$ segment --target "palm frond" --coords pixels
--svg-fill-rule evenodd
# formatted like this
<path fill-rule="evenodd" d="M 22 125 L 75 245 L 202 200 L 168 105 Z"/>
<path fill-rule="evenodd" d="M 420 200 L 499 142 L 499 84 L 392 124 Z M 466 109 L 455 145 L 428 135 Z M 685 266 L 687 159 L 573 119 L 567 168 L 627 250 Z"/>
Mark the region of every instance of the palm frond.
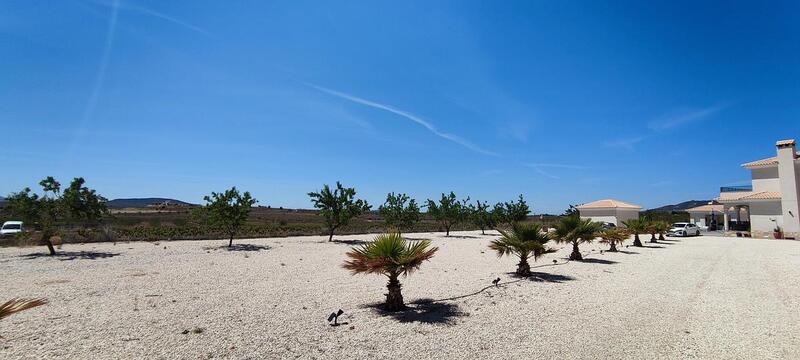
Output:
<path fill-rule="evenodd" d="M 591 242 L 596 238 L 600 230 L 600 224 L 589 219 L 582 219 L 576 216 L 569 216 L 564 218 L 554 226 L 555 230 L 551 235 L 554 241 L 565 243 L 572 243 Z"/>
<path fill-rule="evenodd" d="M 48 303 L 47 299 L 43 298 L 26 299 L 18 298 L 14 298 L 0 305 L 0 319 L 5 318 L 13 314 L 36 307 L 44 305 Z"/>
<path fill-rule="evenodd" d="M 430 241 L 426 240 L 415 242 L 409 242 L 396 233 L 377 235 L 374 240 L 366 244 L 353 248 L 345 255 L 349 257 L 342 266 L 354 274 L 363 273 L 369 274 L 376 273 L 386 274 L 395 273 L 406 275 L 418 269 L 424 261 L 429 260 L 438 251 L 438 247 L 430 247 Z"/>
<path fill-rule="evenodd" d="M 500 230 L 501 237 L 492 241 L 489 245 L 489 248 L 497 252 L 499 257 L 513 254 L 526 259 L 532 256 L 535 258 L 552 251 L 544 246 L 550 239 L 542 230 L 540 224 L 524 224 L 520 223 L 513 226 L 512 231 L 504 231 Z"/>

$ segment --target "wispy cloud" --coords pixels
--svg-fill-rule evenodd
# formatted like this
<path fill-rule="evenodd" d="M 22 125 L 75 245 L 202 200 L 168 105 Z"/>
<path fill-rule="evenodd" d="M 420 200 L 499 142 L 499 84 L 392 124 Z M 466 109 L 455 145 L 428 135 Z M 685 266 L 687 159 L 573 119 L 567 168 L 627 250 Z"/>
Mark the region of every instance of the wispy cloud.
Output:
<path fill-rule="evenodd" d="M 633 150 L 636 144 L 638 144 L 646 138 L 643 136 L 637 136 L 639 137 L 625 138 L 613 140 L 604 142 L 604 146 L 614 148 L 621 148 L 627 150 Z"/>
<path fill-rule="evenodd" d="M 197 32 L 206 35 L 210 35 L 209 31 L 178 18 L 141 5 L 126 2 L 102 0 L 93 0 L 92 2 L 101 6 L 112 7 L 122 10 L 136 12 L 161 19 L 189 30 Z"/>
<path fill-rule="evenodd" d="M 101 90 L 104 83 L 112 48 L 113 48 L 114 35 L 116 30 L 119 8 L 119 1 L 115 0 L 112 4 L 111 9 L 111 13 L 107 27 L 104 45 L 96 75 L 89 98 L 77 128 L 76 135 L 74 135 L 66 153 L 69 160 L 75 152 L 78 145 L 83 139 L 82 133 L 84 132 L 94 114 Z"/>
<path fill-rule="evenodd" d="M 585 166 L 569 164 L 553 163 L 526 163 L 528 164 L 524 164 L 529 167 L 540 168 L 552 168 L 573 169 L 586 169 L 586 167 Z"/>
<path fill-rule="evenodd" d="M 553 179 L 560 179 L 560 177 L 549 172 L 540 167 L 534 167 L 534 170 L 538 173 L 546 177 Z"/>
<path fill-rule="evenodd" d="M 671 116 L 666 116 L 652 121 L 648 124 L 649 128 L 656 131 L 660 131 L 669 129 L 689 123 L 701 120 L 712 116 L 728 107 L 728 105 L 718 105 Z"/>
<path fill-rule="evenodd" d="M 495 156 L 499 156 L 499 154 L 484 149 L 463 138 L 456 135 L 439 131 L 434 125 L 414 114 L 388 105 L 375 102 L 352 95 L 323 87 L 313 84 L 307 84 L 315 89 L 328 94 L 354 102 L 360 104 L 383 110 L 398 115 L 414 122 L 422 126 L 435 135 L 439 137 L 450 141 L 476 152 L 486 155 Z"/>
<path fill-rule="evenodd" d="M 523 165 L 532 168 L 538 173 L 546 177 L 553 179 L 560 179 L 560 176 L 552 173 L 551 169 L 564 169 L 581 170 L 587 168 L 584 166 L 570 164 L 552 163 L 527 163 Z"/>

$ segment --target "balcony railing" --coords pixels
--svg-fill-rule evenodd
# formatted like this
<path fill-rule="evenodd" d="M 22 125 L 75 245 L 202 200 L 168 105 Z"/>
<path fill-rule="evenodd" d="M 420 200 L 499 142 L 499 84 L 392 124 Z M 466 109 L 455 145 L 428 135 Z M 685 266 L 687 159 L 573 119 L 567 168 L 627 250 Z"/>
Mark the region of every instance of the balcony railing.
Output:
<path fill-rule="evenodd" d="M 744 185 L 742 186 L 730 186 L 720 187 L 720 191 L 721 193 L 728 192 L 745 192 L 752 191 L 752 185 Z"/>

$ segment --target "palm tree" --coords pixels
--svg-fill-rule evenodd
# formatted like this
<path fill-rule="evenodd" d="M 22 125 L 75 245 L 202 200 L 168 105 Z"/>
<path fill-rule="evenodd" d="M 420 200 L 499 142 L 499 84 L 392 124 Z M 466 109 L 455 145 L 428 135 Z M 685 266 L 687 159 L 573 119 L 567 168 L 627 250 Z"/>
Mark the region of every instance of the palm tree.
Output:
<path fill-rule="evenodd" d="M 531 275 L 530 266 L 527 260 L 533 257 L 535 261 L 539 256 L 556 251 L 545 246 L 549 240 L 548 236 L 542 230 L 541 225 L 537 224 L 528 224 L 518 223 L 513 226 L 511 231 L 498 230 L 501 234 L 501 238 L 491 241 L 489 248 L 496 251 L 499 257 L 507 255 L 514 255 L 518 256 L 520 260 L 516 272 L 517 275 L 526 277 Z"/>
<path fill-rule="evenodd" d="M 48 302 L 45 298 L 33 299 L 24 299 L 14 298 L 0 305 L 0 320 L 9 316 L 15 313 L 19 312 L 36 307 L 47 304 Z"/>
<path fill-rule="evenodd" d="M 601 232 L 601 242 L 610 244 L 609 252 L 617 252 L 618 250 L 616 246 L 618 244 L 622 244 L 630 235 L 627 229 L 619 228 L 611 228 L 605 230 Z"/>
<path fill-rule="evenodd" d="M 646 222 L 645 220 L 636 218 L 638 219 L 632 219 L 622 222 L 628 230 L 634 234 L 634 241 L 633 246 L 642 247 L 643 245 L 640 240 L 639 234 L 647 231 Z"/>
<path fill-rule="evenodd" d="M 655 225 L 655 229 L 659 235 L 658 241 L 659 240 L 665 240 L 664 234 L 669 230 L 670 226 L 669 222 L 663 221 L 657 221 Z"/>
<path fill-rule="evenodd" d="M 656 235 L 658 231 L 657 230 L 657 221 L 649 220 L 647 221 L 646 222 L 646 228 L 647 232 L 651 235 L 651 237 L 649 241 L 651 243 L 657 243 L 657 240 Z"/>
<path fill-rule="evenodd" d="M 350 258 L 342 266 L 355 274 L 385 274 L 389 279 L 387 286 L 388 291 L 386 295 L 385 310 L 390 311 L 398 311 L 405 308 L 401 290 L 401 285 L 398 279 L 399 275 L 407 275 L 420 267 L 423 262 L 430 259 L 437 251 L 438 247 L 430 247 L 430 241 L 408 242 L 396 233 L 377 235 L 373 241 L 358 247 L 354 247 L 346 255 Z"/>
<path fill-rule="evenodd" d="M 591 219 L 582 219 L 577 216 L 567 216 L 554 226 L 555 230 L 552 234 L 553 239 L 559 242 L 572 244 L 573 248 L 572 252 L 569 257 L 570 260 L 582 260 L 582 256 L 579 250 L 579 244 L 592 242 L 597 236 L 600 230 L 600 223 L 592 222 Z"/>

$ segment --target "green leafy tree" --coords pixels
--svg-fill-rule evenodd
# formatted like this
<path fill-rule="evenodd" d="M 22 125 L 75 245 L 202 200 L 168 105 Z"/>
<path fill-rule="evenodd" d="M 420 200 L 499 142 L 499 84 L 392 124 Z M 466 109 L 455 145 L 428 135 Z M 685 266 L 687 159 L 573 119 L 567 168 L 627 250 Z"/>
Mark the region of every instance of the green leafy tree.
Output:
<path fill-rule="evenodd" d="M 539 257 L 547 253 L 555 252 L 555 250 L 547 247 L 546 244 L 549 240 L 547 234 L 543 232 L 540 224 L 525 224 L 519 223 L 514 225 L 511 231 L 498 230 L 501 234 L 501 238 L 491 241 L 489 248 L 496 251 L 499 257 L 510 255 L 518 256 L 520 260 L 517 267 L 516 274 L 522 276 L 531 276 L 530 266 L 528 261 L 532 256 L 535 260 Z"/>
<path fill-rule="evenodd" d="M 399 278 L 400 274 L 406 276 L 419 268 L 424 261 L 431 259 L 438 249 L 437 247 L 430 247 L 430 242 L 426 240 L 415 242 L 406 241 L 399 233 L 379 234 L 373 241 L 358 247 L 354 247 L 346 254 L 349 258 L 342 266 L 355 274 L 382 274 L 388 277 L 386 300 L 384 308 L 388 311 L 397 311 L 405 308 Z"/>
<path fill-rule="evenodd" d="M 579 245 L 583 243 L 590 243 L 596 238 L 600 231 L 601 227 L 601 223 L 593 222 L 589 219 L 582 219 L 578 216 L 569 216 L 561 219 L 554 227 L 555 230 L 552 234 L 553 239 L 561 243 L 567 243 L 572 244 L 573 249 L 569 257 L 570 260 L 582 260 L 582 256 L 579 249 Z"/>
<path fill-rule="evenodd" d="M 571 204 L 570 204 L 568 209 L 566 209 L 562 215 L 563 216 L 572 216 L 579 215 L 579 211 L 575 205 Z"/>
<path fill-rule="evenodd" d="M 512 228 L 515 224 L 526 220 L 529 213 L 530 213 L 530 209 L 522 195 L 519 195 L 518 201 L 499 203 L 495 205 L 493 210 L 495 225 L 503 224 Z"/>
<path fill-rule="evenodd" d="M 415 200 L 404 194 L 389 193 L 384 204 L 379 207 L 379 213 L 386 223 L 387 228 L 394 229 L 400 234 L 404 230 L 410 231 L 416 223 L 420 221 L 421 216 L 420 209 Z"/>
<path fill-rule="evenodd" d="M 603 231 L 600 233 L 601 238 L 600 242 L 606 243 L 610 245 L 609 252 L 618 252 L 617 245 L 621 245 L 624 241 L 628 239 L 630 235 L 627 229 L 621 228 L 611 228 Z"/>
<path fill-rule="evenodd" d="M 203 211 L 208 217 L 208 221 L 214 228 L 219 229 L 229 236 L 229 242 L 228 247 L 232 247 L 232 241 L 239 230 L 246 222 L 253 205 L 258 201 L 252 197 L 250 193 L 246 191 L 240 194 L 236 187 L 233 187 L 221 193 L 213 192 L 203 199 L 208 203 L 204 206 Z"/>
<path fill-rule="evenodd" d="M 70 217 L 68 221 L 80 223 L 87 225 L 97 225 L 108 212 L 106 205 L 107 199 L 97 194 L 96 191 L 85 186 L 85 180 L 80 177 L 74 179 L 66 189 L 64 189 L 61 200 L 65 208 L 66 214 Z M 49 180 L 56 181 L 50 177 Z"/>
<path fill-rule="evenodd" d="M 75 178 L 62 194 L 61 189 L 61 184 L 50 175 L 38 183 L 44 193 L 40 196 L 31 192 L 30 188 L 26 188 L 21 191 L 8 196 L 6 208 L 10 215 L 18 218 L 41 233 L 41 242 L 47 246 L 50 255 L 56 254 L 51 238 L 57 234 L 63 226 L 99 223 L 108 212 L 105 203 L 106 199 L 99 195 L 95 191 L 84 186 L 85 182 L 83 178 Z"/>
<path fill-rule="evenodd" d="M 634 241 L 633 246 L 640 247 L 644 246 L 640 240 L 639 235 L 647 231 L 647 221 L 638 217 L 637 219 L 630 219 L 626 221 L 623 221 L 623 225 L 634 235 Z"/>
<path fill-rule="evenodd" d="M 469 207 L 470 217 L 473 223 L 474 224 L 481 229 L 483 235 L 485 235 L 485 229 L 494 227 L 493 214 L 489 209 L 489 204 L 484 202 L 484 204 L 477 200 L 475 205 L 470 205 Z"/>
<path fill-rule="evenodd" d="M 341 183 L 337 181 L 336 188 L 333 192 L 327 184 L 318 192 L 312 192 L 308 193 L 315 207 L 320 211 L 320 215 L 324 217 L 327 229 L 329 233 L 329 241 L 332 241 L 335 231 L 339 228 L 348 224 L 350 220 L 370 210 L 370 206 L 366 201 L 358 199 L 354 199 L 356 192 L 354 188 L 344 188 Z"/>
<path fill-rule="evenodd" d="M 436 220 L 446 231 L 446 236 L 449 236 L 450 229 L 456 224 L 465 220 L 468 209 L 464 208 L 468 198 L 462 202 L 458 201 L 455 194 L 451 191 L 447 196 L 443 192 L 438 203 L 429 199 L 427 201 L 428 214 Z"/>

